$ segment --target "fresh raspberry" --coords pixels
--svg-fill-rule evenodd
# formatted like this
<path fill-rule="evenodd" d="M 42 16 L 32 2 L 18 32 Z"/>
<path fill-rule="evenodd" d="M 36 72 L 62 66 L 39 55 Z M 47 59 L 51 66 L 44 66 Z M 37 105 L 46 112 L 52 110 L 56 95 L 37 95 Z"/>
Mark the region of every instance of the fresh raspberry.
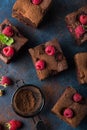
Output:
<path fill-rule="evenodd" d="M 54 55 L 55 53 L 56 52 L 54 47 L 50 45 L 45 48 L 45 53 L 50 56 Z"/>
<path fill-rule="evenodd" d="M 67 118 L 72 118 L 73 116 L 73 112 L 70 108 L 66 108 L 64 111 L 63 115 Z"/>
<path fill-rule="evenodd" d="M 21 128 L 22 124 L 22 122 L 18 120 L 10 120 L 10 121 L 6 123 L 6 127 L 10 130 L 18 130 L 16 129 Z"/>
<path fill-rule="evenodd" d="M 6 87 L 7 86 L 11 85 L 11 79 L 6 76 L 2 76 L 0 80 L 0 83 L 1 85 Z"/>
<path fill-rule="evenodd" d="M 77 93 L 73 95 L 73 99 L 75 102 L 79 102 L 82 101 L 82 96 L 78 93 Z"/>
<path fill-rule="evenodd" d="M 32 3 L 36 5 L 38 5 L 43 1 L 41 0 L 32 0 Z"/>
<path fill-rule="evenodd" d="M 2 34 L 3 34 L 9 37 L 13 36 L 14 33 L 12 27 L 10 26 L 8 26 L 4 28 L 2 32 Z"/>
<path fill-rule="evenodd" d="M 2 51 L 3 53 L 6 57 L 12 57 L 14 54 L 14 48 L 13 48 L 9 46 L 8 46 L 4 48 L 3 49 Z"/>
<path fill-rule="evenodd" d="M 86 25 L 87 23 L 87 15 L 83 14 L 81 16 L 80 14 L 79 21 L 82 23 L 80 24 Z"/>
<path fill-rule="evenodd" d="M 78 25 L 75 30 L 75 35 L 76 33 L 77 38 L 79 38 L 85 33 L 85 29 L 80 25 Z"/>
<path fill-rule="evenodd" d="M 45 67 L 45 62 L 42 60 L 38 60 L 35 65 L 36 69 L 39 70 L 43 70 Z"/>

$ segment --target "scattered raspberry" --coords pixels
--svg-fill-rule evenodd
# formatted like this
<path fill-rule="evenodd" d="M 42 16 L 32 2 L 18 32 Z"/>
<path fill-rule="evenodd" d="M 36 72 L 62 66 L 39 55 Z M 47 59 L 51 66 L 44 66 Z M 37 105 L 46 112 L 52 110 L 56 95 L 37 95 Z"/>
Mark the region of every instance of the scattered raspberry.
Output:
<path fill-rule="evenodd" d="M 13 48 L 9 46 L 8 46 L 4 48 L 3 49 L 2 51 L 3 53 L 6 57 L 12 57 L 14 54 L 14 48 Z"/>
<path fill-rule="evenodd" d="M 83 14 L 81 16 L 80 14 L 79 21 L 82 23 L 80 24 L 86 25 L 87 23 L 87 15 Z"/>
<path fill-rule="evenodd" d="M 78 93 L 76 93 L 75 95 L 74 93 L 73 100 L 76 102 L 80 102 L 82 100 L 82 96 Z"/>
<path fill-rule="evenodd" d="M 8 26 L 4 28 L 2 32 L 2 34 L 3 34 L 9 37 L 13 36 L 14 33 L 12 27 L 10 26 Z"/>
<path fill-rule="evenodd" d="M 22 122 L 17 120 L 10 120 L 10 121 L 6 123 L 6 127 L 10 130 L 18 130 L 16 129 L 21 128 L 22 124 Z"/>
<path fill-rule="evenodd" d="M 72 118 L 73 116 L 73 112 L 70 108 L 66 108 L 64 111 L 63 115 L 68 118 Z"/>
<path fill-rule="evenodd" d="M 39 70 L 43 70 L 45 67 L 45 62 L 42 60 L 38 60 L 35 65 L 36 69 Z"/>
<path fill-rule="evenodd" d="M 5 87 L 11 85 L 11 79 L 6 76 L 2 76 L 2 78 L 0 80 L 0 84 Z"/>
<path fill-rule="evenodd" d="M 32 3 L 36 5 L 38 5 L 43 1 L 41 0 L 32 0 Z"/>
<path fill-rule="evenodd" d="M 56 52 L 54 47 L 50 45 L 46 47 L 45 52 L 46 54 L 51 56 L 55 54 L 55 52 Z"/>
<path fill-rule="evenodd" d="M 75 35 L 76 33 L 77 38 L 79 38 L 85 33 L 85 29 L 80 25 L 78 25 L 75 30 Z"/>

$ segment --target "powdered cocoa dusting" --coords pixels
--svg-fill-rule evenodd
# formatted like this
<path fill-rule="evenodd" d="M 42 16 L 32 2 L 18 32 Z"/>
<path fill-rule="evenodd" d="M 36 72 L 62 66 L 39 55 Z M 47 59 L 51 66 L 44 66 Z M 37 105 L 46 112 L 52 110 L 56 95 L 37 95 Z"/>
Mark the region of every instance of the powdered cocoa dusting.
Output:
<path fill-rule="evenodd" d="M 12 105 L 16 113 L 17 113 L 22 116 L 29 117 L 27 116 L 32 116 L 34 114 L 38 111 L 39 111 L 42 106 L 44 102 L 42 95 L 39 89 L 33 86 L 26 86 L 22 87 L 16 91 L 16 93 L 14 95 L 13 99 L 13 103 L 12 104 L 14 105 Z"/>
<path fill-rule="evenodd" d="M 34 97 L 32 92 L 29 90 L 23 90 L 21 93 L 21 90 L 18 94 L 18 97 L 17 95 L 15 102 L 16 100 L 16 107 L 22 112 L 27 113 L 33 110 L 31 109 L 34 109 L 35 103 L 35 97 Z"/>

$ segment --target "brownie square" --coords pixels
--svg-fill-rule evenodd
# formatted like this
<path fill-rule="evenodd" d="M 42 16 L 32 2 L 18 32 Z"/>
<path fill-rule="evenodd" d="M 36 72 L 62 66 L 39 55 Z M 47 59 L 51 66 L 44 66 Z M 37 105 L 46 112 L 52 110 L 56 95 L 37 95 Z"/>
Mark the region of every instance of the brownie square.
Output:
<path fill-rule="evenodd" d="M 65 19 L 65 20 L 67 24 L 67 26 L 70 32 L 74 37 L 77 42 L 78 45 L 80 45 L 87 41 L 87 5 L 83 7 L 74 12 L 67 15 Z"/>
<path fill-rule="evenodd" d="M 14 56 L 15 56 L 20 49 L 25 45 L 28 40 L 27 38 L 26 38 L 22 35 L 20 33 L 17 28 L 13 25 L 11 23 L 8 19 L 5 19 L 0 25 L 0 34 L 3 34 L 3 30 L 5 29 L 4 33 L 7 33 L 9 31 L 5 28 L 11 27 L 10 28 L 12 29 L 13 33 L 14 34 L 10 37 L 8 35 L 8 38 L 11 38 L 14 40 L 13 44 L 10 45 L 10 48 L 11 46 L 14 50 L 15 51 Z M 3 49 L 8 46 L 5 44 L 4 45 L 2 41 L 0 41 L 0 59 L 4 61 L 5 63 L 9 63 L 11 60 L 13 56 L 7 56 L 3 54 Z M 5 31 L 7 30 L 7 32 Z M 10 34 L 10 31 L 9 32 Z"/>
<path fill-rule="evenodd" d="M 74 57 L 75 62 L 77 71 L 77 77 L 80 84 L 82 84 L 87 83 L 87 52 L 79 52 L 81 53 L 77 53 Z"/>
<path fill-rule="evenodd" d="M 37 27 L 39 25 L 48 9 L 50 6 L 52 2 L 52 0 L 42 0 L 42 2 L 40 4 L 36 5 L 32 3 L 32 0 L 17 0 L 14 5 L 13 8 L 12 15 L 15 19 L 16 18 L 21 21 L 28 25 L 30 25 L 34 27 Z"/>
<path fill-rule="evenodd" d="M 77 127 L 83 119 L 87 114 L 87 99 L 86 99 L 79 94 L 75 89 L 71 87 L 67 87 L 63 94 L 62 95 L 52 109 L 52 112 L 56 115 L 61 119 L 63 120 L 69 124 L 73 127 Z M 69 109 L 70 111 L 71 109 L 73 113 L 73 117 L 71 112 L 71 111 L 69 113 Z M 68 109 L 68 114 L 66 110 Z M 71 115 L 72 117 L 70 117 Z"/>
<path fill-rule="evenodd" d="M 60 46 L 57 40 L 58 39 L 54 39 L 54 40 L 46 42 L 45 44 L 40 44 L 42 45 L 37 46 L 34 48 L 30 48 L 29 51 L 31 56 L 36 69 L 37 74 L 40 80 L 42 80 L 52 75 L 55 75 L 62 71 L 67 69 L 68 67 L 67 62 L 65 56 L 64 56 Z M 39 66 L 39 70 L 38 68 Z"/>

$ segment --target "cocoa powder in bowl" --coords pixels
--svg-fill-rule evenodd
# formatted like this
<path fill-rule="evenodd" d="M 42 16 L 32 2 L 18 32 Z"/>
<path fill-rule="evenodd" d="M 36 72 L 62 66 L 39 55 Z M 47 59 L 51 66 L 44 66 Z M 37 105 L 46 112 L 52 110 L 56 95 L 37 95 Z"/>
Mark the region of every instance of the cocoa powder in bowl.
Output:
<path fill-rule="evenodd" d="M 40 90 L 40 89 L 35 86 L 31 85 L 27 85 L 29 86 L 24 86 L 19 88 L 15 93 L 12 100 L 12 105 L 15 112 L 20 115 L 26 117 L 33 116 L 39 112 L 42 108 L 44 104 L 44 99 L 42 94 Z"/>

